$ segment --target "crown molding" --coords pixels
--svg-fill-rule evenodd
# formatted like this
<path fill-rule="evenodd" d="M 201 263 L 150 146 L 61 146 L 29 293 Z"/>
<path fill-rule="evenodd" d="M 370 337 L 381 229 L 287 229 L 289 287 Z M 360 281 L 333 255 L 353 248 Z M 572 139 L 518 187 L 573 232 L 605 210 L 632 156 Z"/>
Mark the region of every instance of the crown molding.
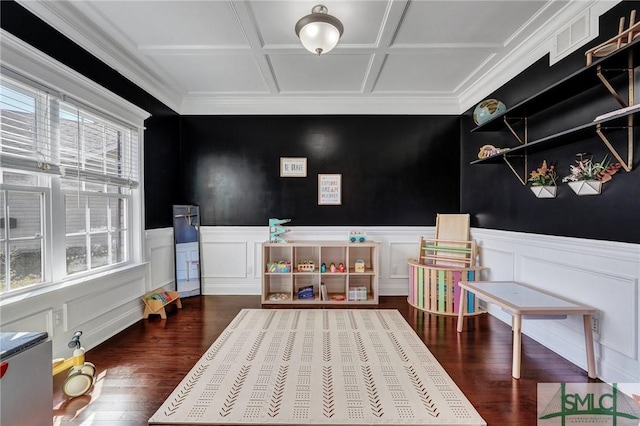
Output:
<path fill-rule="evenodd" d="M 591 9 L 590 19 L 595 21 L 595 27 L 597 28 L 599 17 L 621 1 L 601 0 L 593 0 L 591 1 L 572 1 L 568 3 L 544 22 L 529 22 L 539 28 L 534 34 L 524 40 L 504 58 L 490 68 L 486 69 L 482 66 L 473 74 L 480 74 L 471 85 L 468 85 L 458 92 L 458 96 L 462 114 L 470 108 L 515 77 L 532 64 L 551 51 L 553 47 L 553 36 L 576 16 L 580 15 L 587 9 Z M 576 45 L 574 51 L 597 36 L 597 31 L 583 41 L 581 45 Z"/>
<path fill-rule="evenodd" d="M 186 97 L 179 112 L 184 115 L 315 115 L 336 115 L 340 114 L 377 115 L 460 115 L 460 106 L 456 97 L 377 97 L 367 96 L 365 97 L 266 97 L 257 98 L 209 97 Z"/>
<path fill-rule="evenodd" d="M 153 68 L 140 61 L 127 51 L 126 47 L 116 43 L 112 37 L 93 25 L 85 17 L 95 14 L 93 7 L 84 2 L 78 2 L 63 0 L 50 1 L 42 0 L 16 0 L 19 4 L 112 68 L 175 111 L 178 111 L 183 94 L 179 91 L 172 88 L 178 85 L 166 83 L 170 79 L 166 76 L 159 76 Z"/>
<path fill-rule="evenodd" d="M 0 51 L 2 55 L 2 73 L 7 72 L 20 78 L 25 78 L 68 96 L 96 109 L 137 127 L 142 127 L 144 120 L 150 116 L 148 112 L 115 94 L 86 77 L 38 50 L 5 30 L 0 29 Z"/>
<path fill-rule="evenodd" d="M 350 97 L 337 96 L 331 97 L 303 97 L 282 95 L 230 96 L 190 96 L 183 93 L 170 77 L 159 74 L 152 65 L 140 60 L 129 52 L 137 46 L 127 46 L 127 40 L 121 36 L 108 34 L 91 25 L 86 16 L 97 17 L 97 11 L 88 2 L 32 0 L 15 0 L 20 4 L 156 98 L 180 114 L 194 115 L 217 114 L 223 115 L 260 114 L 391 114 L 440 115 L 461 114 L 506 83 L 551 50 L 554 34 L 576 16 L 591 7 L 590 19 L 598 21 L 599 16 L 617 4 L 620 0 L 592 0 L 550 1 L 546 8 L 530 20 L 523 28 L 529 26 L 539 28 L 534 34 L 521 40 L 521 31 L 506 43 L 518 44 L 516 48 L 495 64 L 490 57 L 475 70 L 471 71 L 467 80 L 450 95 L 426 96 L 381 95 Z M 596 34 L 586 39 L 584 43 L 594 38 Z"/>

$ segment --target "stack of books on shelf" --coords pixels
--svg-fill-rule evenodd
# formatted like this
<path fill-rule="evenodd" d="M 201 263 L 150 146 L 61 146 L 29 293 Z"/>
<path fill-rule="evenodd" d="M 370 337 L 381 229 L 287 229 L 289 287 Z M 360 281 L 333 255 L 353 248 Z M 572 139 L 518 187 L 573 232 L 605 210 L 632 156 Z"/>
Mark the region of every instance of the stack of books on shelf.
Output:
<path fill-rule="evenodd" d="M 325 283 L 321 283 L 320 286 L 320 292 L 321 300 L 325 301 L 329 300 L 326 285 Z"/>

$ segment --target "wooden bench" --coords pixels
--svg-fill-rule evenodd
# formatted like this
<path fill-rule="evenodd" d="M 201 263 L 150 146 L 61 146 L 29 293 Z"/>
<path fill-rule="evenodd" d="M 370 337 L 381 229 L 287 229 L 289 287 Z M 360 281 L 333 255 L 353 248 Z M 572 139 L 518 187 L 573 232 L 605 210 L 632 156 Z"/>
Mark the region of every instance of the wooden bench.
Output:
<path fill-rule="evenodd" d="M 521 323 L 523 316 L 531 316 L 539 319 L 545 317 L 551 318 L 566 317 L 566 315 L 582 315 L 585 339 L 588 374 L 589 378 L 597 378 L 596 373 L 592 324 L 592 315 L 596 313 L 596 309 L 583 305 L 526 285 L 521 283 L 510 281 L 500 282 L 478 281 L 474 282 L 460 281 L 459 285 L 460 291 L 460 307 L 457 326 L 457 332 L 462 332 L 464 320 L 463 311 L 467 299 L 466 291 L 472 292 L 480 299 L 495 304 L 512 315 L 513 344 L 512 375 L 515 379 L 520 379 L 521 351 Z"/>

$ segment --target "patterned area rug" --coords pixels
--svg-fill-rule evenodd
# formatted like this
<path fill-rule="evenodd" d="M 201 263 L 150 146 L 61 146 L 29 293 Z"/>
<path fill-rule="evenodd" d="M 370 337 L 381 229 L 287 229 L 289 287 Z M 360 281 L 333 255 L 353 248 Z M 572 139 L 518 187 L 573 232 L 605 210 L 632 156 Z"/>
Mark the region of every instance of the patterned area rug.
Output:
<path fill-rule="evenodd" d="M 245 309 L 240 312 L 152 417 L 149 424 L 238 424 L 339 425 L 487 425 L 397 310 L 329 310 Z"/>

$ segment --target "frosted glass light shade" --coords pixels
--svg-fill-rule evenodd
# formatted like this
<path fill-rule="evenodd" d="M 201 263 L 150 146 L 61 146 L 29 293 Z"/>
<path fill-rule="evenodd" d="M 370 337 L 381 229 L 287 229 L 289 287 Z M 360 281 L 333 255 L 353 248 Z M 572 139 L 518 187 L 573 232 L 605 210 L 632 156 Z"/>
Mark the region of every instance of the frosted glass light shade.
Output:
<path fill-rule="evenodd" d="M 318 5 L 312 9 L 312 13 L 301 18 L 296 24 L 295 31 L 305 48 L 311 52 L 319 55 L 331 51 L 337 44 L 343 32 L 343 25 L 338 19 L 328 14 L 326 6 Z"/>
<path fill-rule="evenodd" d="M 306 25 L 300 30 L 299 37 L 304 47 L 311 52 L 319 54 L 323 53 L 327 53 L 335 47 L 340 37 L 340 33 L 336 27 L 326 22 L 314 22 Z"/>

